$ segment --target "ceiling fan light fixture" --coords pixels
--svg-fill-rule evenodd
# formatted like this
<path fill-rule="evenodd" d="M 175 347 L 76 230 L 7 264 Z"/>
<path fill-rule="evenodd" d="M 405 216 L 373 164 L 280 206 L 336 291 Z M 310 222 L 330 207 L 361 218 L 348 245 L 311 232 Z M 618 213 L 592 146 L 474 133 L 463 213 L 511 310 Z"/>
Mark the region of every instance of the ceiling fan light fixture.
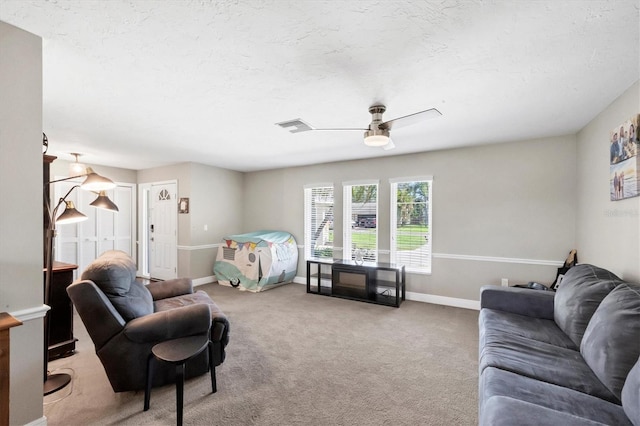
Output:
<path fill-rule="evenodd" d="M 365 132 L 364 141 L 365 145 L 373 147 L 379 147 L 387 145 L 389 141 L 389 132 L 386 130 L 369 130 Z"/>

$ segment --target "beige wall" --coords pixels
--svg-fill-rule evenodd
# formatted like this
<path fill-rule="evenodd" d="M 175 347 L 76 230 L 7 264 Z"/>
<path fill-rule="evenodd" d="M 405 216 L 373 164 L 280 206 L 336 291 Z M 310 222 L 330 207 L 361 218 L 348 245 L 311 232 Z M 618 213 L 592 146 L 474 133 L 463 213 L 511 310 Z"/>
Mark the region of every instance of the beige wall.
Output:
<path fill-rule="evenodd" d="M 0 21 L 0 128 L 0 199 L 7 203 L 1 214 L 0 231 L 0 311 L 14 313 L 41 309 L 43 304 L 42 215 L 43 208 L 42 187 L 42 43 L 41 38 Z M 43 323 L 41 317 L 33 319 L 25 320 L 24 325 L 11 329 L 10 374 L 10 424 L 25 424 L 43 418 Z"/>
<path fill-rule="evenodd" d="M 417 293 L 464 299 L 476 300 L 479 286 L 508 278 L 511 283 L 535 280 L 550 284 L 555 275 L 555 266 L 546 261 L 561 262 L 571 248 L 578 248 L 579 260 L 605 266 L 630 281 L 640 277 L 639 247 L 640 197 L 612 203 L 608 195 L 608 136 L 610 128 L 640 110 L 637 83 L 575 136 L 569 136 L 470 148 L 258 172 L 245 174 L 195 163 L 186 163 L 136 172 L 128 170 L 96 166 L 96 170 L 119 181 L 137 181 L 141 183 L 177 179 L 179 197 L 190 197 L 190 214 L 179 216 L 178 274 L 199 278 L 210 276 L 218 244 L 225 235 L 262 229 L 290 230 L 303 245 L 302 217 L 303 213 L 302 188 L 305 183 L 333 182 L 339 192 L 343 181 L 374 178 L 380 180 L 379 249 L 389 249 L 389 178 L 424 174 L 434 175 L 434 211 L 433 273 L 429 275 L 409 275 L 408 290 Z M 66 172 L 68 161 L 54 162 L 53 173 Z M 342 216 L 337 214 L 335 226 L 339 231 L 342 226 Z M 298 276 L 303 276 L 305 265 L 301 257 Z M 336 197 L 336 211 L 341 212 L 341 199 Z M 336 244 L 341 244 L 341 232 L 336 232 Z"/>
<path fill-rule="evenodd" d="M 379 250 L 389 250 L 389 178 L 428 175 L 434 176 L 433 197 L 433 269 L 431 275 L 408 274 L 408 291 L 443 297 L 478 300 L 479 288 L 485 284 L 499 284 L 501 278 L 508 278 L 512 283 L 534 281 L 549 283 L 554 279 L 557 266 L 548 261 L 561 262 L 575 245 L 574 217 L 576 204 L 575 192 L 576 144 L 574 136 L 552 138 L 460 149 L 309 166 L 251 173 L 245 175 L 243 222 L 245 231 L 261 229 L 282 229 L 293 233 L 299 244 L 303 244 L 303 185 L 333 181 L 336 193 L 335 238 L 337 245 L 341 244 L 342 214 L 342 182 L 361 179 L 379 179 Z M 301 256 L 298 275 L 304 276 L 305 266 Z M 497 258 L 509 258 L 506 262 Z"/>
<path fill-rule="evenodd" d="M 192 181 L 190 206 L 191 236 L 190 257 L 191 277 L 203 277 L 212 276 L 217 249 L 210 246 L 221 243 L 224 236 L 241 232 L 242 222 L 243 199 L 242 194 L 244 177 L 242 173 L 195 163 L 191 163 Z"/>
<path fill-rule="evenodd" d="M 610 131 L 634 115 L 640 113 L 640 83 L 636 82 L 607 108 L 577 134 L 578 159 L 577 180 L 578 205 L 576 218 L 578 255 L 581 262 L 591 263 L 607 268 L 626 280 L 640 282 L 640 196 L 618 201 L 610 201 L 609 186 L 609 152 Z"/>

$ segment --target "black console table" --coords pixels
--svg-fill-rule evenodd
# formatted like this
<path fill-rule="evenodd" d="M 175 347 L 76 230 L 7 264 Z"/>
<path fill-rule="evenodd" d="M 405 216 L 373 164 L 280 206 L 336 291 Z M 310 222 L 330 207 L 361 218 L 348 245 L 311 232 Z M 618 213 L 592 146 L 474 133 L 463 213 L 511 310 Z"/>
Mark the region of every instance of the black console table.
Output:
<path fill-rule="evenodd" d="M 389 306 L 399 307 L 406 294 L 406 281 L 405 266 L 388 263 L 374 262 L 364 262 L 360 264 L 349 260 L 316 259 L 307 261 L 307 293 L 311 293 L 344 298 Z"/>

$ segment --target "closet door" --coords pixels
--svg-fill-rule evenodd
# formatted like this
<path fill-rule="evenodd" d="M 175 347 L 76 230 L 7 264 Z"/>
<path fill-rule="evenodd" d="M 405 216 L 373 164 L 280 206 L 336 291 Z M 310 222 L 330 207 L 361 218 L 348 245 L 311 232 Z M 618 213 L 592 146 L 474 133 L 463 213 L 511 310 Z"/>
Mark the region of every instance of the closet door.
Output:
<path fill-rule="evenodd" d="M 114 249 L 124 251 L 135 259 L 135 248 L 134 244 L 135 226 L 135 186 L 119 186 L 115 188 L 113 200 L 121 212 L 130 212 L 127 214 L 117 214 L 113 215 L 114 221 L 113 227 L 114 245 Z"/>
<path fill-rule="evenodd" d="M 115 246 L 115 223 L 120 215 L 120 212 L 114 212 L 101 209 L 94 209 L 96 216 L 97 238 L 97 248 L 96 257 L 109 250 L 114 250 Z M 117 205 L 120 211 L 120 206 L 113 196 L 117 189 L 107 191 L 107 196 Z"/>
<path fill-rule="evenodd" d="M 79 244 L 78 257 L 73 263 L 78 265 L 79 276 L 87 265 L 96 257 L 98 242 L 98 233 L 96 219 L 98 209 L 89 205 L 95 198 L 96 194 L 78 189 L 76 191 L 78 195 L 79 203 L 76 208 L 89 218 L 85 221 L 81 222 L 77 225 L 79 237 Z"/>
<path fill-rule="evenodd" d="M 135 228 L 132 224 L 135 219 L 135 184 L 126 184 L 120 183 L 117 187 L 107 192 L 108 197 L 118 206 L 119 212 L 113 212 L 89 206 L 97 197 L 96 193 L 84 191 L 79 188 L 75 189 L 68 198 L 76 204 L 76 208 L 89 218 L 85 221 L 74 224 L 58 226 L 58 236 L 55 243 L 56 251 L 54 259 L 59 261 L 78 265 L 75 278 L 79 278 L 85 267 L 105 251 L 114 249 L 121 250 L 134 257 Z M 64 182 L 56 191 L 56 200 L 65 194 L 75 183 Z M 59 210 L 58 215 L 65 209 L 63 205 Z"/>

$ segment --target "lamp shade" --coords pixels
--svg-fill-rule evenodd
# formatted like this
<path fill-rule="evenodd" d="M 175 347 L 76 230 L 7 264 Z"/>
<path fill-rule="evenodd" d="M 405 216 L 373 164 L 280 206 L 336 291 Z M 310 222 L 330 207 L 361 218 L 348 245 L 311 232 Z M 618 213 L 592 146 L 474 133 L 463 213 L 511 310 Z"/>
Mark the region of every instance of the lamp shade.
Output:
<path fill-rule="evenodd" d="M 90 191 L 98 192 L 110 189 L 115 188 L 116 184 L 111 180 L 100 175 L 94 172 L 92 168 L 86 167 L 87 177 L 81 185 L 82 189 Z"/>
<path fill-rule="evenodd" d="M 105 191 L 100 191 L 98 196 L 90 205 L 94 207 L 103 209 L 111 211 L 118 212 L 119 210 L 117 206 L 107 196 Z"/>
<path fill-rule="evenodd" d="M 71 201 L 65 201 L 66 204 L 64 212 L 56 219 L 56 224 L 68 224 L 80 222 L 88 219 L 87 216 L 76 210 L 74 203 Z"/>

